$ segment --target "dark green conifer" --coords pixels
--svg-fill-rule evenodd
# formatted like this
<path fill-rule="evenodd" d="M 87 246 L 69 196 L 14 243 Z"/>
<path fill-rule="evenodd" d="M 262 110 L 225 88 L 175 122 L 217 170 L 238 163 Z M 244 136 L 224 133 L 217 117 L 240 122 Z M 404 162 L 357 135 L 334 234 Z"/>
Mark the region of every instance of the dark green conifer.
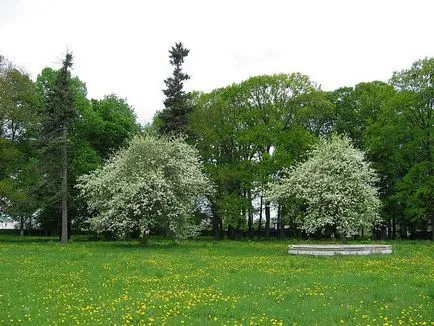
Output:
<path fill-rule="evenodd" d="M 181 42 L 176 44 L 169 52 L 170 63 L 174 68 L 173 75 L 164 81 L 167 88 L 162 91 L 166 97 L 164 103 L 165 107 L 159 114 L 160 121 L 159 132 L 165 134 L 181 134 L 188 135 L 188 128 L 190 115 L 192 108 L 189 103 L 190 95 L 183 90 L 183 82 L 191 77 L 187 74 L 182 72 L 182 66 L 185 57 L 189 55 L 189 50 L 184 47 Z"/>

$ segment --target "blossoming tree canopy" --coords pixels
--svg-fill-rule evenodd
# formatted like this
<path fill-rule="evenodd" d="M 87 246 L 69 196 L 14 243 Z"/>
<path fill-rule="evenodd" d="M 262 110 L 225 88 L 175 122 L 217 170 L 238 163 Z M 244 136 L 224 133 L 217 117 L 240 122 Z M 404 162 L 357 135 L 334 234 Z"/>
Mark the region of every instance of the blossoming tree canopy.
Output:
<path fill-rule="evenodd" d="M 158 226 L 166 226 L 175 238 L 184 238 L 194 235 L 197 230 L 193 217 L 201 198 L 213 192 L 212 184 L 203 172 L 198 152 L 192 147 L 180 139 L 146 135 L 136 137 L 130 142 L 129 147 L 119 151 L 101 168 L 81 177 L 78 187 L 88 202 L 89 206 L 97 212 L 97 216 L 90 219 L 91 226 L 98 232 L 111 231 L 120 237 L 124 237 L 132 232 L 139 231 L 142 238 L 145 238 L 150 228 Z"/>
<path fill-rule="evenodd" d="M 284 171 L 286 176 L 281 180 L 269 185 L 268 197 L 273 200 L 282 202 L 295 216 L 295 221 L 303 231 L 310 234 L 319 230 L 323 232 L 328 227 L 335 228 L 336 232 L 343 240 L 357 234 L 362 227 L 369 227 L 380 221 L 379 212 L 380 202 L 375 185 L 377 179 L 374 171 L 365 159 L 363 152 L 353 147 L 348 137 L 335 135 L 327 140 L 322 140 L 310 151 L 308 160 Z"/>

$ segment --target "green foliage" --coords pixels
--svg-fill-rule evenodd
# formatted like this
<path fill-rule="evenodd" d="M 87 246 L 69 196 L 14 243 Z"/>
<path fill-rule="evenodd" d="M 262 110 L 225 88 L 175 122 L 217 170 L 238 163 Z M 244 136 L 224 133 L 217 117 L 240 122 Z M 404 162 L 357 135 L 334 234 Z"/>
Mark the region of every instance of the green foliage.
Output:
<path fill-rule="evenodd" d="M 128 148 L 122 149 L 107 162 L 102 168 L 81 177 L 77 186 L 87 200 L 91 209 L 96 210 L 97 216 L 91 219 L 91 225 L 97 231 L 110 231 L 122 238 L 137 231 L 143 239 L 152 227 L 167 227 L 175 238 L 184 238 L 194 235 L 198 228 L 193 222 L 193 215 L 203 197 L 212 193 L 212 187 L 207 177 L 203 174 L 199 156 L 196 150 L 179 139 L 147 135 L 134 137 Z"/>
<path fill-rule="evenodd" d="M 415 62 L 410 69 L 395 72 L 390 83 L 397 89 L 398 95 L 395 104 L 395 112 L 406 126 L 408 133 L 405 143 L 397 144 L 402 150 L 405 159 L 409 165 L 405 170 L 405 176 L 397 184 L 397 192 L 396 196 L 403 205 L 406 215 L 420 226 L 426 225 L 428 221 L 434 226 L 434 176 L 433 149 L 434 145 L 432 140 L 434 129 L 434 58 L 425 58 Z"/>
<path fill-rule="evenodd" d="M 35 86 L 28 75 L 0 56 L 0 212 L 6 213 L 23 224 L 36 209 L 34 189 L 39 179 L 39 174 L 35 168 L 37 155 L 34 149 L 34 140 L 37 135 L 37 126 L 39 119 L 36 102 Z"/>
<path fill-rule="evenodd" d="M 288 203 L 289 207 L 296 211 L 296 220 L 302 230 L 310 234 L 319 230 L 323 232 L 328 228 L 335 228 L 339 236 L 348 238 L 358 233 L 361 227 L 371 227 L 379 222 L 378 212 L 380 205 L 375 186 L 376 177 L 374 172 L 365 160 L 363 152 L 354 148 L 347 137 L 332 136 L 330 140 L 321 140 L 309 154 L 308 160 L 285 171 L 285 176 L 282 180 L 269 185 L 270 189 L 268 195 L 270 199 Z"/>
<path fill-rule="evenodd" d="M 140 128 L 133 110 L 125 100 L 113 94 L 106 96 L 100 100 L 88 100 L 86 85 L 77 77 L 70 77 L 70 87 L 78 113 L 72 121 L 68 139 L 70 161 L 68 187 L 70 196 L 69 200 L 70 206 L 69 215 L 74 227 L 78 229 L 82 227 L 87 216 L 87 205 L 80 197 L 77 190 L 74 186 L 78 177 L 101 166 L 102 162 L 108 158 L 113 152 L 118 150 L 127 144 L 129 139 L 139 132 Z M 56 190 L 59 185 L 59 178 L 50 178 L 43 183 L 39 190 L 42 207 L 40 218 L 41 225 L 45 229 L 57 232 L 57 227 L 59 215 L 58 201 L 57 197 L 58 193 Z M 41 107 L 48 105 L 49 95 L 54 91 L 59 72 L 50 68 L 45 68 L 38 77 L 36 85 L 39 102 Z M 54 158 L 50 159 L 54 162 Z"/>
<path fill-rule="evenodd" d="M 216 185 L 216 195 L 207 199 L 211 203 L 208 216 L 212 217 L 214 230 L 222 231 L 226 228 L 252 228 L 254 215 L 260 213 L 258 205 L 266 184 L 282 176 L 282 167 L 289 167 L 306 158 L 307 151 L 319 138 L 335 133 L 348 135 L 356 148 L 364 151 L 378 174 L 379 195 L 382 202 L 381 215 L 390 237 L 414 235 L 421 232 L 425 235 L 434 223 L 432 143 L 434 90 L 433 85 L 434 58 L 427 58 L 416 61 L 411 67 L 394 73 L 389 83 L 379 81 L 367 82 L 326 93 L 306 76 L 298 73 L 256 76 L 244 81 L 206 94 L 197 92 L 186 93 L 183 88 L 189 76 L 181 70 L 189 51 L 178 42 L 169 52 L 170 63 L 173 67 L 173 75 L 165 80 L 165 109 L 156 115 L 153 125 L 146 128 L 168 134 L 184 134 L 190 144 L 194 143 L 204 161 L 205 170 Z M 87 206 L 79 197 L 75 184 L 78 177 L 98 167 L 115 151 L 124 147 L 133 136 L 144 129 L 137 124 L 133 110 L 125 100 L 115 95 L 110 95 L 100 100 L 88 100 L 85 84 L 76 77 L 61 78 L 62 71 L 45 68 L 38 77 L 36 84 L 22 71 L 0 56 L 0 193 L 1 209 L 21 220 L 39 208 L 41 227 L 45 229 L 51 224 L 51 231 L 57 230 L 57 222 L 59 215 L 59 156 L 54 155 L 67 142 L 69 178 L 68 182 L 70 213 L 74 227 L 79 228 L 87 213 Z M 68 120 L 67 141 L 60 136 L 61 119 Z M 283 213 L 278 219 L 293 214 L 281 201 L 276 208 Z M 38 154 L 36 143 L 46 145 L 42 152 Z M 278 223 L 293 226 L 293 220 L 287 219 Z M 59 92 L 68 81 L 69 93 Z M 266 221 L 270 221 L 270 215 L 266 208 Z M 39 163 L 45 168 L 41 171 L 36 168 Z M 69 110 L 73 102 L 76 110 Z M 69 104 L 63 108 L 61 101 Z"/>
<path fill-rule="evenodd" d="M 137 118 L 132 107 L 128 104 L 126 100 L 112 94 L 100 100 L 91 100 L 91 109 L 95 116 L 90 126 L 86 126 L 86 133 L 85 137 L 89 140 L 91 145 L 103 159 L 107 159 L 113 152 L 125 146 L 132 137 L 140 131 L 140 127 L 136 120 Z M 89 120 L 83 122 L 89 124 Z"/>
<path fill-rule="evenodd" d="M 176 44 L 169 52 L 170 64 L 174 67 L 173 76 L 165 80 L 166 88 L 163 92 L 166 97 L 164 104 L 165 108 L 159 113 L 159 121 L 160 119 L 159 129 L 160 133 L 166 134 L 189 135 L 189 120 L 192 109 L 189 102 L 190 95 L 183 90 L 183 83 L 190 78 L 188 74 L 182 72 L 182 65 L 184 61 L 184 58 L 188 56 L 189 50 L 185 48 L 181 42 Z"/>
<path fill-rule="evenodd" d="M 43 172 L 44 178 L 43 188 L 45 193 L 44 196 L 49 203 L 59 205 L 61 201 L 61 193 L 60 189 L 62 165 L 62 149 L 65 145 L 70 153 L 72 149 L 71 134 L 74 120 L 78 117 L 78 113 L 75 99 L 81 85 L 76 88 L 77 84 L 72 82 L 69 69 L 72 64 L 72 57 L 67 55 L 62 68 L 57 72 L 49 68 L 44 69 L 38 77 L 37 86 L 39 100 L 43 117 L 41 128 L 40 146 L 41 148 L 41 168 Z M 67 164 L 69 165 L 72 156 L 68 154 Z M 66 129 L 66 136 L 63 134 Z"/>
<path fill-rule="evenodd" d="M 71 155 L 67 153 L 71 151 L 70 134 L 74 120 L 78 116 L 78 112 L 73 91 L 72 91 L 70 70 L 72 66 L 72 53 L 67 53 L 62 63 L 62 67 L 56 75 L 55 81 L 51 88 L 46 88 L 46 98 L 43 98 L 45 104 L 42 108 L 44 117 L 41 124 L 41 151 L 42 149 L 41 165 L 43 172 L 45 188 L 45 194 L 51 205 L 61 206 L 61 239 L 62 243 L 67 243 L 68 239 L 68 218 L 67 214 L 68 210 L 68 171 L 70 168 Z"/>
<path fill-rule="evenodd" d="M 208 94 L 195 94 L 194 105 L 191 127 L 196 139 L 196 145 L 204 159 L 208 173 L 218 186 L 216 197 L 212 199 L 214 218 L 222 219 L 225 224 L 236 227 L 245 225 L 246 212 L 253 210 L 251 197 L 261 196 L 265 185 L 280 171 L 282 165 L 289 166 L 301 157 L 310 144 L 314 142 L 318 135 L 327 133 L 331 127 L 331 119 L 325 118 L 333 106 L 324 93 L 306 75 L 294 74 L 267 75 L 253 77 L 241 83 L 218 89 Z"/>
<path fill-rule="evenodd" d="M 74 95 L 70 88 L 71 81 L 70 70 L 72 66 L 72 54 L 67 53 L 64 60 L 62 62 L 62 67 L 56 77 L 55 83 L 47 95 L 47 102 L 44 108 L 45 118 L 42 124 L 43 135 L 51 138 L 52 139 L 58 135 L 62 134 L 62 127 L 65 126 L 69 128 L 77 114 L 76 107 L 74 101 Z"/>
<path fill-rule="evenodd" d="M 335 105 L 334 124 L 333 130 L 338 133 L 342 134 L 344 133 L 348 135 L 359 149 L 366 149 L 366 144 L 370 126 L 375 123 L 381 115 L 388 107 L 396 92 L 392 86 L 383 82 L 377 81 L 366 83 L 361 83 L 355 86 L 355 88 L 349 87 L 341 88 L 329 94 L 330 98 Z"/>
<path fill-rule="evenodd" d="M 379 193 L 383 204 L 381 215 L 388 225 L 392 237 L 398 236 L 407 237 L 407 230 L 415 235 L 416 229 L 426 230 L 431 216 L 433 180 L 432 175 L 432 140 L 432 107 L 431 103 L 433 96 L 432 85 L 433 59 L 422 59 L 414 63 L 411 69 L 395 72 L 389 84 L 381 82 L 361 83 L 354 88 L 343 88 L 332 93 L 330 98 L 336 106 L 334 127 L 337 132 L 348 134 L 358 148 L 365 150 L 369 159 L 378 173 L 379 179 Z"/>

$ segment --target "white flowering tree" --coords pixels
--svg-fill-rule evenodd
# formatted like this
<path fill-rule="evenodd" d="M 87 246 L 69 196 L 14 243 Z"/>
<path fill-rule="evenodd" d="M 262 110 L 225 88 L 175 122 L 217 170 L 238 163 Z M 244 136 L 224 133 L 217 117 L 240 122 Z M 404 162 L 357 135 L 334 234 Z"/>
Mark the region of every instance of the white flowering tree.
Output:
<path fill-rule="evenodd" d="M 308 160 L 285 171 L 285 177 L 278 182 L 269 185 L 268 197 L 272 200 L 284 203 L 290 211 L 297 212 L 295 220 L 301 229 L 310 234 L 319 230 L 323 232 L 328 227 L 335 228 L 336 232 L 343 241 L 355 234 L 363 227 L 368 227 L 378 223 L 380 219 L 378 214 L 380 203 L 375 185 L 376 179 L 375 173 L 366 160 L 363 152 L 353 147 L 350 140 L 345 136 L 334 135 L 328 140 L 322 140 L 310 151 Z"/>
<path fill-rule="evenodd" d="M 121 238 L 133 232 L 139 231 L 142 241 L 147 240 L 147 235 L 152 227 L 167 227 L 173 236 L 177 238 L 184 238 L 194 235 L 197 230 L 193 216 L 202 197 L 212 193 L 212 185 L 208 178 L 204 175 L 198 153 L 194 148 L 179 139 L 148 135 L 134 137 L 128 147 L 118 152 L 101 168 L 81 177 L 77 186 L 87 201 L 91 209 L 96 211 L 97 215 L 90 219 L 91 227 L 98 232 L 111 231 Z"/>

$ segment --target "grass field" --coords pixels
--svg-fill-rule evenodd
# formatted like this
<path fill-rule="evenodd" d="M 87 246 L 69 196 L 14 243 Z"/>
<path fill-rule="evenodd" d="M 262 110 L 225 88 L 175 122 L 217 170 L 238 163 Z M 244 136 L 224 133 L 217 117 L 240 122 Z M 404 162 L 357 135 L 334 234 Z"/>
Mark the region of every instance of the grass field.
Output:
<path fill-rule="evenodd" d="M 0 324 L 49 325 L 65 324 L 70 325 L 183 325 L 422 325 L 434 325 L 434 245 L 430 242 L 392 242 L 394 253 L 390 255 L 315 257 L 291 256 L 286 253 L 289 241 L 259 242 L 216 242 L 209 240 L 195 240 L 176 245 L 162 240 L 151 240 L 149 247 L 143 248 L 134 242 L 97 242 L 75 241 L 64 247 L 55 241 L 21 240 L 16 237 L 0 236 Z"/>

